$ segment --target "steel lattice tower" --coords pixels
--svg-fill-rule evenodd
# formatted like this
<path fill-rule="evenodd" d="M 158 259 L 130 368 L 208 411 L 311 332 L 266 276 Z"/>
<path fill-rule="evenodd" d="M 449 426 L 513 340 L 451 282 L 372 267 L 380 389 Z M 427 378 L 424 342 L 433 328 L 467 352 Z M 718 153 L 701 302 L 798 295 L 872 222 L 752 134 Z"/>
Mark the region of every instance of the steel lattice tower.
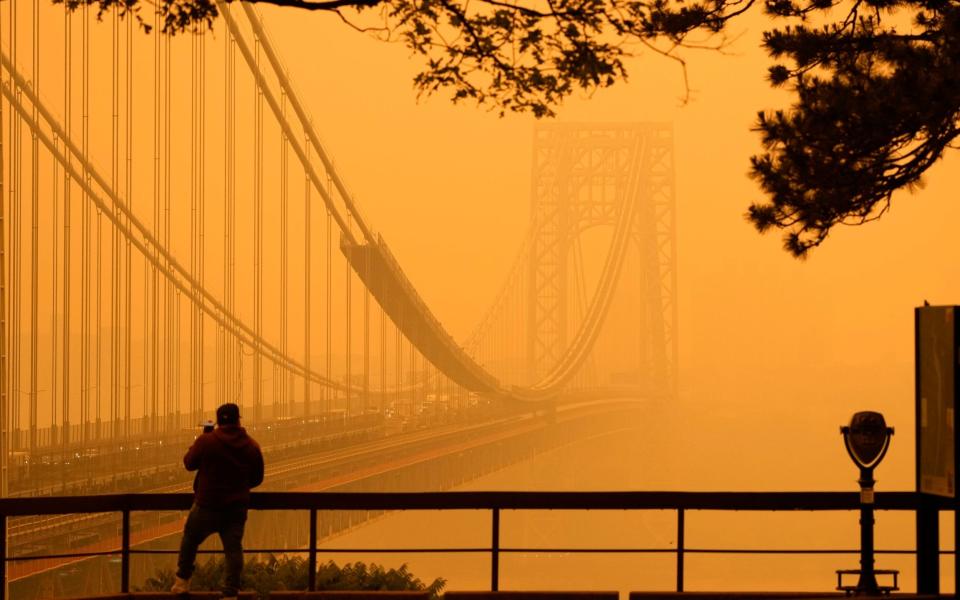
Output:
<path fill-rule="evenodd" d="M 533 240 L 527 269 L 527 350 L 529 379 L 536 381 L 558 360 L 571 340 L 571 302 L 574 273 L 573 252 L 578 237 L 593 227 L 613 225 L 626 202 L 636 202 L 639 210 L 632 226 L 631 252 L 637 253 L 637 268 L 622 274 L 620 288 L 628 277 L 642 290 L 635 314 L 635 373 L 625 381 L 606 381 L 602 384 L 630 383 L 651 394 L 672 396 L 676 394 L 677 370 L 676 237 L 672 126 L 660 124 L 546 124 L 536 128 L 533 153 L 532 202 Z"/>

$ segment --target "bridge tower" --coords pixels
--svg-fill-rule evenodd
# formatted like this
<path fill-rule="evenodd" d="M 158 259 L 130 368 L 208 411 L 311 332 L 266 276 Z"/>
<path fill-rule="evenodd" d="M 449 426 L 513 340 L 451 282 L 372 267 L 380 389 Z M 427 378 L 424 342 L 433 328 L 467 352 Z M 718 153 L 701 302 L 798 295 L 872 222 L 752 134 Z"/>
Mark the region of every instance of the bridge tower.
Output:
<path fill-rule="evenodd" d="M 573 308 L 582 283 L 582 261 L 578 261 L 581 235 L 595 227 L 613 225 L 627 202 L 636 202 L 638 209 L 632 227 L 629 267 L 622 272 L 616 293 L 633 289 L 628 349 L 630 368 L 601 376 L 598 385 L 627 385 L 656 396 L 675 396 L 677 373 L 676 235 L 672 127 L 664 124 L 542 124 L 536 128 L 534 141 L 531 216 L 533 231 L 526 286 L 528 377 L 535 382 L 555 364 L 571 341 Z"/>

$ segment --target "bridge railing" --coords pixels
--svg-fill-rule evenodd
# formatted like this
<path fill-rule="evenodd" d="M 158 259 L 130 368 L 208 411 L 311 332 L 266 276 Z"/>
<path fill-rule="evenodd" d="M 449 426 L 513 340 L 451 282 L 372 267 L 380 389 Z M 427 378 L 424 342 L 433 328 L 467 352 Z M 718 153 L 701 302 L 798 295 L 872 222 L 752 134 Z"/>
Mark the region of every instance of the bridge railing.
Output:
<path fill-rule="evenodd" d="M 676 558 L 676 591 L 684 591 L 684 560 L 686 554 L 853 554 L 858 549 L 690 548 L 685 545 L 685 516 L 688 511 L 851 511 L 860 509 L 859 494 L 852 492 L 433 492 L 411 493 L 327 492 L 264 492 L 252 494 L 251 510 L 289 510 L 308 511 L 310 523 L 308 548 L 287 550 L 308 553 L 310 591 L 316 588 L 317 546 L 317 516 L 320 511 L 355 510 L 388 511 L 419 510 L 481 510 L 490 512 L 490 546 L 396 549 L 364 549 L 363 552 L 484 553 L 490 555 L 490 586 L 493 591 L 499 590 L 499 563 L 501 554 L 540 551 L 572 553 L 633 553 L 640 554 L 673 553 Z M 139 550 L 131 547 L 131 513 L 145 511 L 187 511 L 194 501 L 191 493 L 174 494 L 130 494 L 0 499 L 0 576 L 6 582 L 7 562 L 86 557 L 120 553 L 121 557 L 121 592 L 129 592 L 130 557 L 135 554 L 176 553 L 172 550 Z M 528 510 L 639 510 L 676 511 L 676 545 L 671 547 L 639 548 L 518 548 L 501 546 L 501 512 Z M 11 517 L 116 512 L 122 514 L 120 547 L 101 552 L 48 554 L 43 556 L 7 556 L 7 521 Z M 875 508 L 879 510 L 908 511 L 917 513 L 917 546 L 913 549 L 878 549 L 878 554 L 916 554 L 919 586 L 921 591 L 939 588 L 939 560 L 941 554 L 955 554 L 955 550 L 941 550 L 936 526 L 940 511 L 957 509 L 954 501 L 911 492 L 882 492 L 875 495 Z M 252 553 L 270 551 L 251 547 L 245 551 Z"/>

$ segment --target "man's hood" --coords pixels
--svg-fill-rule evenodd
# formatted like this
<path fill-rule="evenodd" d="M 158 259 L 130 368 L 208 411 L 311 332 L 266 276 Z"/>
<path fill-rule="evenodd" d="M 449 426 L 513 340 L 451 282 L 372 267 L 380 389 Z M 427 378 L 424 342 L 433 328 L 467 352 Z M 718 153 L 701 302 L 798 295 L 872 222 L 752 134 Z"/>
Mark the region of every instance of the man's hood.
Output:
<path fill-rule="evenodd" d="M 213 433 L 217 438 L 229 446 L 239 448 L 249 445 L 252 439 L 247 435 L 245 428 L 238 425 L 221 425 L 216 428 Z"/>

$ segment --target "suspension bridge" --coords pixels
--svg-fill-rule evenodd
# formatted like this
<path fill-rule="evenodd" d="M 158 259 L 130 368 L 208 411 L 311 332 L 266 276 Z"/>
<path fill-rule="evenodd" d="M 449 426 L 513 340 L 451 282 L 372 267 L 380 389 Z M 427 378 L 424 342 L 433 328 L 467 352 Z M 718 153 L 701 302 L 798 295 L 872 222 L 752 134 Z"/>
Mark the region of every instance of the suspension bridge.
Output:
<path fill-rule="evenodd" d="M 10 451 L 35 451 L 41 443 L 70 445 L 95 439 L 195 426 L 217 403 L 239 399 L 255 422 L 344 408 L 351 412 L 437 390 L 484 395 L 507 402 L 550 400 L 565 390 L 603 385 L 590 358 L 618 292 L 628 297 L 637 320 L 628 334 L 633 363 L 622 370 L 623 381 L 665 395 L 675 385 L 676 335 L 672 145 L 669 127 L 654 125 L 541 125 L 534 138 L 532 224 L 512 272 L 472 336 L 461 344 L 452 338 L 422 299 L 381 236 L 375 232 L 336 171 L 257 14 L 249 4 L 220 5 L 226 34 L 219 43 L 202 34 L 174 37 L 144 34 L 133 20 L 107 16 L 101 24 L 85 8 L 71 14 L 35 1 L 30 8 L 10 4 L 2 63 L 7 122 L 4 143 L 4 404 Z M 595 288 L 586 290 L 581 232 L 605 224 L 612 231 Z M 249 109 L 254 127 L 237 126 Z M 263 206 L 267 184 L 273 201 Z M 190 81 L 180 75 L 189 64 Z"/>
<path fill-rule="evenodd" d="M 144 32 L 135 20 L 83 6 L 72 12 L 46 1 L 0 3 L 0 249 L 0 387 L 3 496 L 161 488 L 166 472 L 218 404 L 240 403 L 247 424 L 279 456 L 300 457 L 363 439 L 457 422 L 464 428 L 586 397 L 672 398 L 677 386 L 676 230 L 671 128 L 660 124 L 540 124 L 533 134 L 530 194 L 530 226 L 508 276 L 467 340 L 455 340 L 435 315 L 341 177 L 260 16 L 249 3 L 219 3 L 218 36 L 202 33 L 168 36 Z"/>

